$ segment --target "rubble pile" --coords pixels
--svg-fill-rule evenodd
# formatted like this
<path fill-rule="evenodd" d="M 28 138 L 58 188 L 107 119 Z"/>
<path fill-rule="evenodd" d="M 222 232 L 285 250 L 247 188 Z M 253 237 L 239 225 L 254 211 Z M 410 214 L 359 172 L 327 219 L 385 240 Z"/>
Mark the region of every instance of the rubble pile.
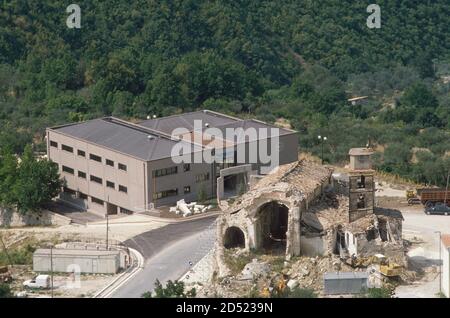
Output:
<path fill-rule="evenodd" d="M 214 207 L 211 205 L 207 205 L 197 204 L 197 202 L 186 203 L 184 199 L 177 201 L 177 205 L 174 207 L 170 207 L 169 212 L 174 213 L 177 215 L 181 215 L 185 217 L 197 214 L 204 213 L 212 209 Z"/>

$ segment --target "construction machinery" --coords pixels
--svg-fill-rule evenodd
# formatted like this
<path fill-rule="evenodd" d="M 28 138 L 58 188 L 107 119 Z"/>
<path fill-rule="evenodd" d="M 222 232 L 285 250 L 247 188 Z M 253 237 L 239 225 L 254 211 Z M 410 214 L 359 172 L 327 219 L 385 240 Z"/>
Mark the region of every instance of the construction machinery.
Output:
<path fill-rule="evenodd" d="M 402 272 L 403 268 L 404 267 L 394 262 L 390 262 L 384 255 L 380 254 L 376 254 L 368 257 L 363 257 L 357 258 L 353 256 L 351 266 L 354 267 L 367 267 L 371 265 L 375 265 L 377 270 L 384 276 L 389 277 L 394 277 L 399 276 Z"/>
<path fill-rule="evenodd" d="M 388 262 L 387 264 L 383 265 L 380 264 L 380 268 L 379 270 L 381 274 L 387 277 L 396 277 L 401 275 L 403 268 L 404 267 L 400 265 L 395 263 Z"/>
<path fill-rule="evenodd" d="M 421 202 L 417 195 L 416 191 L 410 189 L 406 191 L 406 197 L 408 204 L 420 204 Z"/>
<path fill-rule="evenodd" d="M 443 188 L 423 188 L 415 190 L 406 190 L 406 197 L 408 204 L 417 204 L 421 203 L 427 207 L 433 207 L 437 203 L 444 203 L 446 200 L 448 205 L 450 205 L 450 191 Z"/>

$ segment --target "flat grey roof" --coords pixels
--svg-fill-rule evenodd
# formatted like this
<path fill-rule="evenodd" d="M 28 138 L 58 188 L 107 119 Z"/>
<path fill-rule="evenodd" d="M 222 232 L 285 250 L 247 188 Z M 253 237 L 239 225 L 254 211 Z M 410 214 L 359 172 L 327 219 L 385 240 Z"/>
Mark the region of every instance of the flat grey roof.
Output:
<path fill-rule="evenodd" d="M 185 141 L 181 141 L 171 136 L 172 132 L 177 128 L 184 128 L 190 131 L 194 131 L 194 120 L 201 120 L 203 125 L 202 130 L 206 129 L 205 124 L 212 128 L 217 128 L 222 131 L 223 136 L 226 140 L 226 132 L 227 128 L 240 128 L 244 129 L 252 128 L 256 129 L 258 139 L 260 138 L 259 131 L 260 128 L 269 128 L 268 133 L 268 137 L 270 137 L 270 128 L 278 128 L 280 136 L 297 133 L 295 131 L 274 126 L 257 120 L 251 119 L 244 120 L 207 110 L 193 112 L 148 120 L 135 124 L 112 117 L 99 118 L 84 122 L 71 124 L 50 128 L 50 130 L 60 133 L 140 159 L 146 161 L 156 160 L 171 157 L 173 146 L 180 142 L 186 144 L 186 149 L 191 149 L 191 153 L 202 150 L 202 146 Z M 244 141 L 238 136 L 229 141 Z M 251 138 L 246 141 L 252 141 L 255 139 Z"/>
<path fill-rule="evenodd" d="M 52 251 L 53 256 L 63 255 L 72 256 L 70 255 L 79 256 L 115 256 L 119 254 L 119 250 L 98 250 L 88 249 L 84 250 L 80 249 L 65 249 L 54 248 Z M 50 249 L 37 249 L 34 253 L 34 255 L 50 255 Z"/>
<path fill-rule="evenodd" d="M 370 155 L 374 153 L 373 149 L 369 148 L 351 148 L 349 151 L 349 155 L 355 156 L 358 155 Z"/>
<path fill-rule="evenodd" d="M 145 161 L 155 160 L 170 157 L 173 146 L 179 142 L 190 144 L 184 141 L 178 141 L 158 132 L 111 117 L 92 120 L 80 123 L 71 124 L 52 128 L 52 130 L 101 146 L 138 158 Z M 196 151 L 201 150 L 201 146 L 192 145 L 191 150 Z"/>
<path fill-rule="evenodd" d="M 368 277 L 368 273 L 366 272 L 328 272 L 323 275 L 323 277 L 325 280 L 336 279 L 354 279 L 358 278 L 360 279 L 364 278 L 367 279 Z"/>
<path fill-rule="evenodd" d="M 225 132 L 226 128 L 241 128 L 245 129 L 249 128 L 253 128 L 257 129 L 262 128 L 278 128 L 280 132 L 280 135 L 295 133 L 295 131 L 290 130 L 278 127 L 253 119 L 241 119 L 222 114 L 208 110 L 203 110 L 194 112 L 186 113 L 159 118 L 146 120 L 138 123 L 139 125 L 163 132 L 170 135 L 176 128 L 185 128 L 189 131 L 194 131 L 194 120 L 202 120 L 202 125 L 201 129 L 203 130 L 207 128 L 217 128 L 221 130 L 225 137 Z M 208 123 L 208 127 L 204 126 Z"/>
<path fill-rule="evenodd" d="M 260 134 L 260 129 L 267 129 L 267 137 L 271 137 L 272 133 L 271 128 L 275 128 L 278 129 L 279 136 L 296 133 L 295 131 L 290 130 L 282 128 L 262 122 L 257 120 L 251 119 L 241 120 L 216 127 L 221 130 L 223 135 L 225 139 L 236 142 L 238 140 L 242 141 L 244 130 L 250 129 L 254 129 L 257 133 L 257 139 L 263 138 Z M 227 128 L 237 129 L 242 128 L 241 134 L 233 140 L 231 140 L 230 136 L 227 136 Z M 251 138 L 249 141 L 253 141 Z"/>
<path fill-rule="evenodd" d="M 235 122 L 241 120 L 236 118 L 207 110 L 203 110 L 201 111 L 191 112 L 154 119 L 146 120 L 138 123 L 139 125 L 157 130 L 163 132 L 167 134 L 172 134 L 173 131 L 178 128 L 185 128 L 189 131 L 194 130 L 194 120 L 201 120 L 203 125 L 208 124 L 212 127 L 216 127 Z"/>

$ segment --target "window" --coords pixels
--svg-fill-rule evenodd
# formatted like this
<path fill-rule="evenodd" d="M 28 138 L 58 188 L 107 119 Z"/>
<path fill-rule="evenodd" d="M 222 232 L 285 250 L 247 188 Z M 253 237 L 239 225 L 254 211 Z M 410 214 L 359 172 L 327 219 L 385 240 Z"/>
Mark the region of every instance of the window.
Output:
<path fill-rule="evenodd" d="M 123 186 L 124 185 L 119 185 L 119 191 L 122 192 L 127 193 L 127 187 Z"/>
<path fill-rule="evenodd" d="M 85 179 L 86 179 L 86 173 L 81 171 L 78 171 L 78 177 Z"/>
<path fill-rule="evenodd" d="M 360 188 L 365 188 L 365 176 L 362 175 L 358 178 L 357 183 L 357 187 Z"/>
<path fill-rule="evenodd" d="M 75 196 L 76 195 L 76 191 L 73 190 L 66 187 L 65 186 L 63 190 L 64 192 L 65 193 L 66 193 L 72 196 Z"/>
<path fill-rule="evenodd" d="M 67 152 L 73 153 L 73 147 L 72 147 L 62 144 L 62 145 L 61 149 Z"/>
<path fill-rule="evenodd" d="M 77 155 L 83 157 L 87 156 L 86 155 L 85 151 L 79 150 L 77 150 Z"/>
<path fill-rule="evenodd" d="M 153 194 L 153 199 L 156 200 L 164 198 L 178 195 L 178 189 L 170 189 L 172 190 L 168 190 L 159 192 Z"/>
<path fill-rule="evenodd" d="M 93 197 L 91 197 L 92 202 L 103 206 L 104 205 L 104 201 L 101 200 L 97 198 Z"/>
<path fill-rule="evenodd" d="M 58 143 L 54 141 L 50 141 L 50 146 L 53 147 L 58 148 Z"/>
<path fill-rule="evenodd" d="M 127 171 L 127 166 L 121 163 L 118 164 L 118 169 L 125 171 Z"/>
<path fill-rule="evenodd" d="M 191 192 L 191 190 L 190 186 L 185 186 L 184 189 L 184 193 L 186 194 Z"/>
<path fill-rule="evenodd" d="M 106 184 L 107 187 L 115 189 L 115 183 L 111 182 L 112 181 L 107 181 Z"/>
<path fill-rule="evenodd" d="M 85 194 L 81 192 L 79 192 L 78 195 L 79 198 L 85 200 L 89 199 L 87 198 L 89 197 Z"/>
<path fill-rule="evenodd" d="M 114 167 L 114 161 L 107 159 L 106 160 L 106 165 L 113 167 Z"/>
<path fill-rule="evenodd" d="M 62 167 L 62 171 L 68 173 L 72 175 L 74 175 L 74 169 L 71 168 L 63 165 Z"/>
<path fill-rule="evenodd" d="M 209 180 L 209 173 L 204 173 L 202 174 L 196 175 L 196 181 L 197 183 L 200 182 Z"/>
<path fill-rule="evenodd" d="M 90 176 L 90 180 L 97 183 L 102 184 L 102 179 L 98 177 L 91 175 Z"/>
<path fill-rule="evenodd" d="M 121 207 L 120 210 L 121 213 L 124 214 L 133 214 L 133 213 L 132 211 Z"/>
<path fill-rule="evenodd" d="M 174 167 L 165 168 L 156 170 L 153 171 L 153 176 L 156 177 L 160 177 L 168 175 L 176 174 L 178 171 L 178 167 L 174 166 Z"/>
<path fill-rule="evenodd" d="M 183 168 L 184 172 L 186 172 L 190 171 L 190 164 L 184 164 Z"/>
<path fill-rule="evenodd" d="M 92 154 L 90 154 L 89 157 L 90 159 L 98 162 L 102 162 L 102 158 L 99 156 Z"/>
<path fill-rule="evenodd" d="M 360 194 L 357 201 L 357 208 L 360 209 L 364 209 L 365 207 L 365 198 L 364 194 Z"/>

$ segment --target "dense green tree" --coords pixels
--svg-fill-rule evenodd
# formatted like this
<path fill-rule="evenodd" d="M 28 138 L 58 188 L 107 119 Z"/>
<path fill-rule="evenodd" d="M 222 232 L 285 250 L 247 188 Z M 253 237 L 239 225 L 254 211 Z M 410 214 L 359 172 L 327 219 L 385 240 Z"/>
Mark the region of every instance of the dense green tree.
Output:
<path fill-rule="evenodd" d="M 12 298 L 13 296 L 13 294 L 11 290 L 9 285 L 5 283 L 0 283 L 0 298 Z"/>
<path fill-rule="evenodd" d="M 403 96 L 401 97 L 400 102 L 402 106 L 417 108 L 437 108 L 438 104 L 437 98 L 433 94 L 427 87 L 424 83 L 419 82 L 412 85 L 406 89 Z"/>
<path fill-rule="evenodd" d="M 17 169 L 16 180 L 12 188 L 14 201 L 15 205 L 20 213 L 24 213 L 36 211 L 40 209 L 45 204 L 58 195 L 63 183 L 59 176 L 58 169 L 55 164 L 47 160 L 36 160 L 32 151 L 31 146 L 27 146 L 21 159 L 21 161 Z"/>
<path fill-rule="evenodd" d="M 390 161 L 390 154 L 379 153 L 379 167 L 406 176 L 441 185 L 445 153 L 450 149 L 450 85 L 446 79 L 450 71 L 450 46 L 449 42 L 450 6 L 447 0 L 438 0 L 428 3 L 406 0 L 377 2 L 382 8 L 382 29 L 370 29 L 366 27 L 367 3 L 347 0 L 300 1 L 211 1 L 201 0 L 125 1 L 119 0 L 111 2 L 87 0 L 82 2 L 82 29 L 68 29 L 65 24 L 67 14 L 58 0 L 44 0 L 37 2 L 12 0 L 0 2 L 0 149 L 8 148 L 20 156 L 25 145 L 33 142 L 35 149 L 45 149 L 45 127 L 107 115 L 138 119 L 153 115 L 161 116 L 203 108 L 274 122 L 281 118 L 298 130 L 301 149 L 317 155 L 321 151 L 316 134 L 328 134 L 329 140 L 325 146 L 325 160 L 334 163 L 346 162 L 348 147 L 364 145 L 369 138 L 383 149 L 401 141 L 407 148 L 426 147 L 432 154 L 428 162 L 405 162 L 388 167 L 382 163 L 384 156 Z M 347 98 L 368 95 L 367 104 L 349 105 Z"/>

